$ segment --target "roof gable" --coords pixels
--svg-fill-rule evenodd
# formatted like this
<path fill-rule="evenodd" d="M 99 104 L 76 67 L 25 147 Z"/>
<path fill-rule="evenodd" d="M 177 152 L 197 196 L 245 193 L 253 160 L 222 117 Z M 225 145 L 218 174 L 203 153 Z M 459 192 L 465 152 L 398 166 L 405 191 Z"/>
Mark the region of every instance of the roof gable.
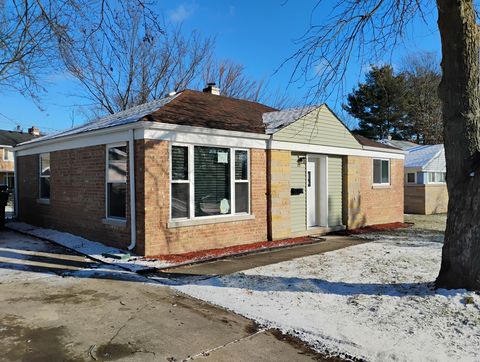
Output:
<path fill-rule="evenodd" d="M 267 131 L 272 132 L 274 140 L 281 141 L 311 144 L 338 147 L 361 149 L 361 145 L 355 138 L 344 124 L 326 104 L 319 106 L 287 110 L 264 115 L 264 122 L 267 122 Z"/>
<path fill-rule="evenodd" d="M 445 172 L 445 164 L 444 147 L 442 143 L 438 145 L 424 145 L 415 147 L 408 150 L 405 159 L 405 168 L 419 168 L 423 170 L 432 171 Z"/>

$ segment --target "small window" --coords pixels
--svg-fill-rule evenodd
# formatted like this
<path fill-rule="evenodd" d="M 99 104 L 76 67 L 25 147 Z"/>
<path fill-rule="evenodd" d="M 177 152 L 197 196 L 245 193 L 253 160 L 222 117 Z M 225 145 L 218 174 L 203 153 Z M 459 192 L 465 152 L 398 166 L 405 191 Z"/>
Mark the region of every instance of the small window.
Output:
<path fill-rule="evenodd" d="M 235 153 L 235 213 L 249 213 L 249 191 L 248 168 L 248 154 L 246 150 L 236 150 Z"/>
<path fill-rule="evenodd" d="M 171 215 L 172 219 L 188 218 L 190 211 L 190 191 L 189 170 L 188 165 L 189 161 L 188 154 L 188 147 L 180 146 L 172 146 L 171 155 L 172 160 L 171 165 L 172 170 L 171 199 Z"/>
<path fill-rule="evenodd" d="M 117 218 L 122 219 L 126 218 L 127 178 L 127 148 L 125 144 L 120 146 L 111 146 L 107 147 L 107 183 L 106 187 L 107 207 L 107 217 L 112 218 Z"/>
<path fill-rule="evenodd" d="M 446 181 L 446 173 L 444 172 L 428 172 L 428 183 L 445 183 Z"/>
<path fill-rule="evenodd" d="M 7 148 L 4 148 L 3 151 L 3 160 L 6 161 L 13 161 L 13 152 Z"/>
<path fill-rule="evenodd" d="M 446 173 L 444 172 L 437 172 L 436 175 L 436 182 L 439 183 L 446 183 Z"/>
<path fill-rule="evenodd" d="M 386 159 L 373 159 L 373 184 L 384 185 L 386 185 L 390 184 L 390 161 Z"/>
<path fill-rule="evenodd" d="M 416 180 L 415 173 L 407 173 L 407 183 L 412 184 L 416 183 Z"/>
<path fill-rule="evenodd" d="M 40 154 L 39 159 L 39 199 L 50 199 L 50 156 L 49 152 L 44 154 Z"/>

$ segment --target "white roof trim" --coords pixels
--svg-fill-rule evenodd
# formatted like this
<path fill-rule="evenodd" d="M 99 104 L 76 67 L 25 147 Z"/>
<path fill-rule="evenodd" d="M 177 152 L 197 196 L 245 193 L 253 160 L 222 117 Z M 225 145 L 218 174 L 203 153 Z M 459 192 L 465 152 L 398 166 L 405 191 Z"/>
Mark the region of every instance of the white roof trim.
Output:
<path fill-rule="evenodd" d="M 381 152 L 403 154 L 404 156 L 407 152 L 403 150 L 399 149 L 389 149 L 381 147 L 377 147 L 367 146 L 362 145 L 362 147 L 364 150 L 368 150 Z"/>
<path fill-rule="evenodd" d="M 431 157 L 429 161 L 422 166 L 422 170 L 427 170 L 428 166 L 436 159 L 440 156 L 443 151 L 444 153 L 444 148 L 442 148 L 432 157 Z M 442 171 L 437 171 L 440 172 Z"/>
<path fill-rule="evenodd" d="M 128 140 L 128 130 L 133 129 L 138 130 L 135 134 L 135 139 L 157 139 L 178 141 L 182 139 L 186 142 L 219 145 L 236 145 L 237 147 L 266 148 L 266 142 L 271 136 L 262 134 L 196 127 L 162 123 L 156 122 L 139 121 L 133 123 L 65 136 L 58 138 L 47 139 L 39 142 L 21 144 L 14 149 L 19 156 L 77 148 L 89 147 L 95 145 L 106 144 Z"/>
<path fill-rule="evenodd" d="M 291 142 L 277 141 L 271 140 L 269 144 L 270 149 L 286 150 L 304 152 L 337 155 L 357 156 L 368 157 L 373 157 L 395 159 L 404 159 L 406 155 L 402 154 L 375 151 L 371 150 L 355 149 L 309 144 L 297 143 Z"/>

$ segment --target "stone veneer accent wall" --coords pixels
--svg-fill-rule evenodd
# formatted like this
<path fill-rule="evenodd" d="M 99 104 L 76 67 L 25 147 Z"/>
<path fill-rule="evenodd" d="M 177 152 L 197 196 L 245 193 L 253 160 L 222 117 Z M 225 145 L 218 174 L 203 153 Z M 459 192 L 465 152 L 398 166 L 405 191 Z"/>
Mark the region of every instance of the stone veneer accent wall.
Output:
<path fill-rule="evenodd" d="M 369 225 L 382 224 L 396 222 L 403 222 L 404 218 L 404 194 L 403 190 L 404 182 L 404 160 L 390 159 L 391 185 L 387 186 L 373 186 L 373 173 L 372 158 L 368 157 L 346 156 L 344 159 L 344 222 L 349 229 L 353 229 Z"/>
<path fill-rule="evenodd" d="M 290 186 L 291 170 L 290 166 L 291 158 L 291 152 L 280 150 L 268 150 L 269 160 L 269 239 L 274 240 L 283 239 L 291 237 L 292 232 L 291 227 L 291 205 Z"/>

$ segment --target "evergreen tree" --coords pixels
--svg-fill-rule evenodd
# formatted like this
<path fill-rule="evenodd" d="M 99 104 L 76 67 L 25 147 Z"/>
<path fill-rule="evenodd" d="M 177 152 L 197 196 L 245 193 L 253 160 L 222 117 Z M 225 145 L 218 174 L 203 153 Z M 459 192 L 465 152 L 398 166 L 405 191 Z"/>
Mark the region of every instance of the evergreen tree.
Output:
<path fill-rule="evenodd" d="M 357 89 L 354 89 L 352 93 L 348 95 L 347 103 L 342 106 L 348 113 L 359 120 L 359 128 L 355 132 L 370 138 L 381 139 L 390 136 L 397 139 L 406 139 L 411 133 L 411 126 L 408 121 L 408 96 L 407 85 L 404 74 L 395 75 L 393 69 L 389 64 L 381 67 L 372 66 L 371 70 L 367 73 L 365 83 L 360 83 Z"/>

